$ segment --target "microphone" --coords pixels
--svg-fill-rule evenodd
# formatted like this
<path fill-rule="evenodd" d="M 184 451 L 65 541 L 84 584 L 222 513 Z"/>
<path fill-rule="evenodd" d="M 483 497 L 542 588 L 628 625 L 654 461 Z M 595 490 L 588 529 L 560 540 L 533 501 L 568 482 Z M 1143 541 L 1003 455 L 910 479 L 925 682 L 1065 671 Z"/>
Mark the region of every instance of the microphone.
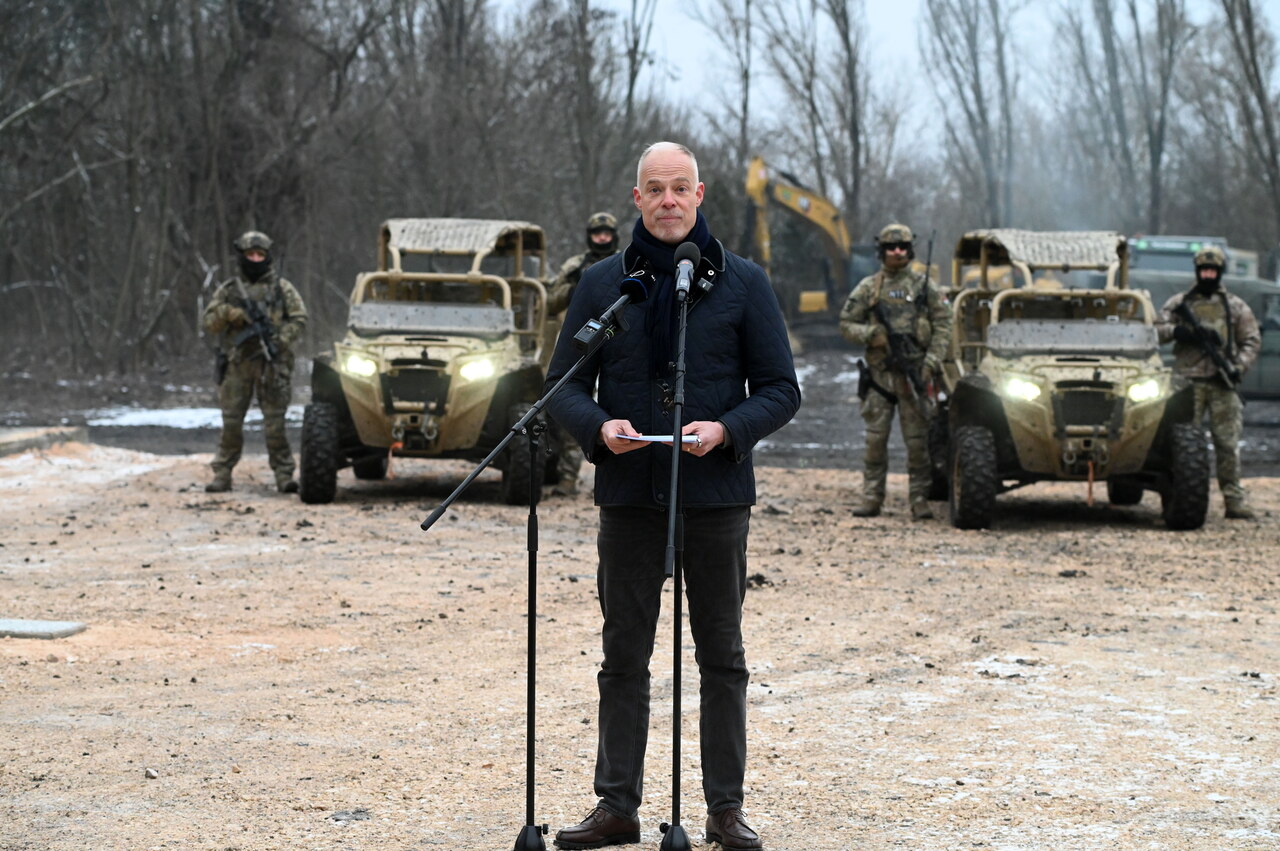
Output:
<path fill-rule="evenodd" d="M 693 273 L 701 259 L 700 251 L 693 242 L 683 242 L 675 251 L 674 258 L 676 262 L 676 294 L 678 302 L 682 302 L 687 299 L 691 286 Z"/>
<path fill-rule="evenodd" d="M 574 336 L 575 345 L 581 350 L 592 351 L 614 334 L 612 327 L 615 322 L 625 331 L 627 326 L 620 312 L 627 304 L 645 302 L 649 296 L 649 289 L 644 280 L 644 272 L 628 275 L 620 284 L 621 296 L 597 319 L 590 319 Z"/>

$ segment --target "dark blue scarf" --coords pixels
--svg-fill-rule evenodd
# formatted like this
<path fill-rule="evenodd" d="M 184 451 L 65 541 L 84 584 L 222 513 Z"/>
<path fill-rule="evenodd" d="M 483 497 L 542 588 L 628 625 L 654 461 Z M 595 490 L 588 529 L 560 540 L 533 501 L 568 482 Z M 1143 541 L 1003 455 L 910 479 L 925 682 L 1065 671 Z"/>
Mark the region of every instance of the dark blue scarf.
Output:
<path fill-rule="evenodd" d="M 645 318 L 645 332 L 651 342 L 651 364 L 654 377 L 666 376 L 672 372 L 674 364 L 674 341 L 676 333 L 676 317 L 674 287 L 675 266 L 674 255 L 677 245 L 669 245 L 658 240 L 645 227 L 642 219 L 637 219 L 633 229 L 631 247 L 647 260 L 656 276 L 656 287 L 650 298 L 651 304 Z M 704 255 L 713 238 L 704 215 L 698 210 L 694 227 L 683 241 L 693 242 Z"/>

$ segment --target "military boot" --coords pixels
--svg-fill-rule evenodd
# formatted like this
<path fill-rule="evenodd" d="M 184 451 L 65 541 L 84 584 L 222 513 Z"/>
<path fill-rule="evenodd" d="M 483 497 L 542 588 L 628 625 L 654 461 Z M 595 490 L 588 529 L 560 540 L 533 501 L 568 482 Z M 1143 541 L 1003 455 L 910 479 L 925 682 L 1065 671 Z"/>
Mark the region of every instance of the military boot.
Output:
<path fill-rule="evenodd" d="M 1256 516 L 1252 509 L 1246 504 L 1244 500 L 1227 500 L 1225 507 L 1225 518 L 1230 519 L 1245 519 L 1250 520 L 1255 519 Z"/>
<path fill-rule="evenodd" d="M 855 506 L 852 510 L 852 515 L 856 517 L 875 517 L 880 515 L 882 506 L 880 501 L 869 498 L 863 498 L 859 505 Z"/>
<path fill-rule="evenodd" d="M 933 519 L 934 515 L 927 501 L 924 500 L 912 501 L 910 508 L 912 519 L 918 521 Z"/>
<path fill-rule="evenodd" d="M 219 493 L 231 491 L 232 483 L 231 474 L 229 471 L 217 472 L 212 481 L 205 486 L 205 491 L 209 493 Z"/>
<path fill-rule="evenodd" d="M 298 492 L 299 488 L 297 481 L 293 479 L 291 475 L 287 476 L 281 475 L 276 480 L 278 492 L 288 494 Z"/>

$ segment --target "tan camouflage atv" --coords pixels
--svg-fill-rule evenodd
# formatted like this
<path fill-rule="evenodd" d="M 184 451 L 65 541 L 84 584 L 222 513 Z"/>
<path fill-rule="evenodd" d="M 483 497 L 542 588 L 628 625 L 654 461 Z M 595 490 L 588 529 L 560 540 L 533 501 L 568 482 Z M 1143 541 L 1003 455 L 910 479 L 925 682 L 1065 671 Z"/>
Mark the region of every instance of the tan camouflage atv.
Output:
<path fill-rule="evenodd" d="M 1146 291 L 1127 289 L 1126 239 L 1108 232 L 1034 232 L 1015 230 L 986 230 L 967 233 L 957 242 L 951 280 L 965 283 L 951 291 L 954 320 L 951 353 L 944 366 L 946 474 L 951 524 L 965 529 L 990 527 L 998 494 L 1039 481 L 1060 480 L 1085 482 L 1091 500 L 1094 484 L 1104 482 L 1113 505 L 1137 505 L 1146 489 L 1160 493 L 1166 527 L 1181 530 L 1200 528 L 1205 519 L 1209 500 L 1210 469 L 1206 433 L 1192 422 L 1192 387 L 1182 385 L 1161 361 L 1154 323 L 1156 312 Z M 1075 270 L 1105 271 L 1106 283 L 1103 289 L 1073 289 L 1068 285 Z"/>
<path fill-rule="evenodd" d="M 546 272 L 545 236 L 541 228 L 525 222 L 457 219 L 392 219 L 381 226 L 377 271 L 358 274 L 351 296 L 346 334 L 330 355 L 315 359 L 310 402 L 305 409 L 301 440 L 300 497 L 306 503 L 327 503 L 335 498 L 338 470 L 349 465 L 357 479 L 384 479 L 391 457 L 483 459 L 540 396 L 545 376 Z M 533 471 L 526 440 L 516 438 L 493 463 L 502 471 L 501 496 L 509 504 L 529 504 Z M 554 476 L 554 458 L 548 458 L 548 467 L 537 471 L 540 486 L 549 469 Z"/>

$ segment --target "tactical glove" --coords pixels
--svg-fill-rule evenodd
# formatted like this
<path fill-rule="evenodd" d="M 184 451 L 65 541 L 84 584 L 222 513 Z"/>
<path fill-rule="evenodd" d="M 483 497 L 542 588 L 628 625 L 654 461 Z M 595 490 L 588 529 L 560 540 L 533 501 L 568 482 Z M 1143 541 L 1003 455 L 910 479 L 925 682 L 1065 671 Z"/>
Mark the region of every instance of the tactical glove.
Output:
<path fill-rule="evenodd" d="M 877 325 L 873 330 L 868 338 L 866 346 L 871 347 L 885 347 L 888 343 L 888 335 L 885 329 L 881 326 Z"/>
<path fill-rule="evenodd" d="M 927 353 L 924 358 L 922 369 L 922 376 L 925 381 L 930 381 L 937 377 L 940 371 L 940 363 L 937 357 L 932 354 Z"/>
<path fill-rule="evenodd" d="M 249 324 L 249 318 L 246 311 L 236 305 L 225 305 L 222 312 L 223 318 L 227 325 L 233 328 L 240 328 Z"/>
<path fill-rule="evenodd" d="M 1188 326 L 1181 324 L 1176 324 L 1173 329 L 1173 337 L 1175 341 L 1185 344 L 1190 344 L 1194 342 L 1196 336 L 1193 330 Z"/>

